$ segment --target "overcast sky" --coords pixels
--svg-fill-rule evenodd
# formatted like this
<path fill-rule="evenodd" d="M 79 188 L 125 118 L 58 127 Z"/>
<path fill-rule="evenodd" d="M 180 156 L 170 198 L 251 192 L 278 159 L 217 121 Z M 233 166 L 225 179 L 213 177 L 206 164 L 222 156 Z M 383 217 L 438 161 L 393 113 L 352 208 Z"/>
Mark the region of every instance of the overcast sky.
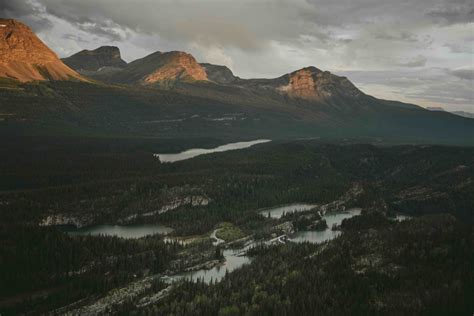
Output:
<path fill-rule="evenodd" d="M 462 110 L 474 112 L 474 0 L 171 0 L 0 0 L 0 16 L 18 19 L 28 24 L 62 58 L 84 49 L 93 49 L 102 45 L 115 45 L 119 47 L 125 60 L 130 61 L 156 51 L 182 50 L 192 53 L 199 61 L 226 65 L 237 75 L 243 77 L 274 77 L 310 65 L 348 77 L 365 92 L 378 97 L 410 102 L 425 106 L 441 106 L 450 110 Z"/>

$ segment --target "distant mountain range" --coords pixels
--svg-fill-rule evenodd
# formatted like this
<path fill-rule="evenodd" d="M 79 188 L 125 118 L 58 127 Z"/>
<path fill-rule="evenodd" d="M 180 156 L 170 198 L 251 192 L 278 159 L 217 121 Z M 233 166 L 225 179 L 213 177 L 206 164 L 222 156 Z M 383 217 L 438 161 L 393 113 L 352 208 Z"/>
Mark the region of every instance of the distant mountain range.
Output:
<path fill-rule="evenodd" d="M 124 62 L 117 47 L 105 46 L 92 50 L 84 50 L 61 60 L 26 26 L 19 21 L 0 19 L 0 30 L 0 82 L 0 131 L 11 134 L 46 134 L 51 135 L 76 134 L 153 137 L 200 137 L 235 138 L 268 137 L 272 138 L 311 137 L 363 138 L 387 142 L 415 142 L 465 144 L 474 144 L 474 121 L 439 111 L 429 111 L 413 104 L 377 99 L 362 92 L 348 79 L 311 66 L 272 79 L 243 79 L 235 76 L 228 67 L 199 62 L 187 52 L 156 52 L 129 63 Z"/>
<path fill-rule="evenodd" d="M 274 79 L 242 79 L 233 75 L 232 71 L 224 66 L 205 63 L 199 64 L 192 55 L 184 52 L 175 51 L 169 52 L 156 52 L 127 64 L 120 57 L 120 50 L 116 47 L 100 47 L 92 51 L 82 51 L 62 60 L 67 65 L 84 75 L 111 83 L 122 83 L 146 86 L 171 87 L 181 83 L 206 82 L 222 85 L 226 85 L 259 91 L 271 92 L 292 97 L 323 102 L 330 101 L 335 98 L 350 98 L 357 99 L 364 98 L 364 94 L 351 83 L 347 78 L 339 77 L 328 72 L 324 72 L 314 67 L 309 67 L 301 69 Z M 104 71 L 108 68 L 113 70 Z"/>
<path fill-rule="evenodd" d="M 470 112 L 462 111 L 449 111 L 449 113 L 452 113 L 456 115 L 468 118 L 473 118 L 474 120 L 474 113 Z M 447 112 L 444 108 L 440 107 L 427 107 L 426 109 L 430 110 L 431 111 L 436 111 Z"/>

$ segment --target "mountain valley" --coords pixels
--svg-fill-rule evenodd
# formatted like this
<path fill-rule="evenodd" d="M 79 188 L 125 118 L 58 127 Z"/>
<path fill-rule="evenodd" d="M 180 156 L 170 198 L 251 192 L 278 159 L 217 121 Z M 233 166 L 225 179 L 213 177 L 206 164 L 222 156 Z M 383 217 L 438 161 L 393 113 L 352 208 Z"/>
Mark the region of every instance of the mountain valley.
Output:
<path fill-rule="evenodd" d="M 207 63 L 184 51 L 157 51 L 127 63 L 117 46 L 104 46 L 84 50 L 61 59 L 21 21 L 0 18 L 0 281 L 0 315 L 313 315 L 471 315 L 474 310 L 474 119 L 439 110 L 429 110 L 417 105 L 375 98 L 362 91 L 347 78 L 310 66 L 273 78 L 239 78 L 226 66 Z"/>

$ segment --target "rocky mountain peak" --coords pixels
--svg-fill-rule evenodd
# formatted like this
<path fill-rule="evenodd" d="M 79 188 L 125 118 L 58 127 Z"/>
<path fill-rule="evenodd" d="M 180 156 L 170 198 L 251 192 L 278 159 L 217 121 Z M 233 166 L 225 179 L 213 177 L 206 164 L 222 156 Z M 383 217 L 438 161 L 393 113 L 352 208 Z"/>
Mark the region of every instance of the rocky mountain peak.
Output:
<path fill-rule="evenodd" d="M 28 26 L 18 21 L 11 19 L 0 19 L 0 77 L 8 78 L 18 80 L 24 82 L 36 80 L 55 80 L 82 79 L 80 75 L 62 63 L 54 52 L 42 42 Z"/>
<path fill-rule="evenodd" d="M 63 62 L 72 68 L 78 71 L 96 71 L 104 67 L 124 68 L 127 64 L 121 57 L 121 54 L 119 48 L 114 46 L 102 46 L 94 50 L 84 50 L 77 53 L 69 57 L 63 59 Z"/>
<path fill-rule="evenodd" d="M 152 84 L 159 81 L 168 80 L 208 80 L 206 71 L 204 69 L 195 59 L 192 55 L 184 52 L 176 51 L 161 53 L 158 55 L 159 59 L 157 66 L 158 66 L 154 71 L 143 78 L 142 81 L 145 84 Z"/>
<path fill-rule="evenodd" d="M 5 63 L 15 61 L 25 61 L 33 63 L 43 63 L 53 61 L 57 59 L 57 55 L 44 44 L 32 31 L 28 26 L 18 21 L 11 19 L 0 19 L 0 52 L 0 62 Z"/>
<path fill-rule="evenodd" d="M 156 85 L 170 87 L 179 82 L 208 81 L 206 72 L 202 66 L 198 63 L 192 55 L 187 53 L 178 51 L 164 52 L 157 51 L 140 59 L 138 59 L 130 63 L 121 71 L 109 77 L 108 81 L 114 82 L 145 85 Z"/>
<path fill-rule="evenodd" d="M 288 95 L 291 97 L 313 100 L 326 100 L 338 96 L 355 98 L 361 96 L 363 93 L 352 84 L 347 78 L 334 75 L 327 71 L 322 71 L 315 67 L 310 66 L 293 72 L 287 75 L 287 83 L 276 88 L 280 92 Z"/>

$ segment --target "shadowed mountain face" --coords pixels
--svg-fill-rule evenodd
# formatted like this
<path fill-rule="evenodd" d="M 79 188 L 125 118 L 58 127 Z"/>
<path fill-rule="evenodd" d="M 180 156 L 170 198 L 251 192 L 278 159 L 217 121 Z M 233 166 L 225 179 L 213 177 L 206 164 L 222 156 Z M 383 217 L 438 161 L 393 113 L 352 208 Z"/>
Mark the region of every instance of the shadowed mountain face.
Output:
<path fill-rule="evenodd" d="M 83 80 L 79 74 L 62 63 L 55 53 L 48 48 L 31 30 L 31 29 L 22 23 L 11 19 L 0 19 L 0 77 L 14 79 L 23 82 L 38 80 L 65 80 L 74 79 Z"/>
<path fill-rule="evenodd" d="M 93 50 L 84 50 L 62 60 L 65 64 L 79 72 L 88 71 L 98 71 L 105 67 L 122 68 L 126 67 L 127 64 L 121 57 L 120 51 L 118 47 L 110 46 L 103 46 Z"/>
<path fill-rule="evenodd" d="M 470 118 L 474 119 L 474 113 L 470 112 L 462 111 L 451 111 L 450 113 L 463 117 Z M 444 108 L 440 107 L 428 107 L 425 109 L 432 111 L 436 111 L 447 112 Z"/>
<path fill-rule="evenodd" d="M 455 114 L 456 115 L 468 118 L 474 119 L 474 113 L 463 111 L 452 111 L 451 113 Z"/>
<path fill-rule="evenodd" d="M 206 72 L 208 79 L 218 84 L 230 84 L 234 83 L 238 80 L 240 80 L 240 78 L 236 77 L 228 67 L 220 65 L 216 65 L 207 63 L 201 63 L 200 65 L 203 67 Z"/>
<path fill-rule="evenodd" d="M 273 139 L 299 137 L 362 138 L 377 141 L 458 144 L 474 144 L 474 121 L 444 112 L 428 111 L 415 105 L 378 99 L 363 93 L 347 79 L 313 67 L 307 67 L 274 79 L 243 79 L 236 76 L 227 67 L 197 62 L 192 55 L 182 52 L 156 52 L 126 65 L 116 47 L 104 47 L 91 51 L 83 51 L 64 60 L 88 76 L 104 82 L 87 83 L 53 82 L 40 85 L 31 85 L 17 83 L 32 80 L 82 78 L 77 73 L 66 66 L 23 24 L 10 20 L 3 20 L 0 31 L 5 40 L 0 43 L 2 51 L 0 69 L 0 77 L 15 79 L 19 81 L 4 80 L 0 82 L 0 130 L 10 134 L 82 134 L 149 137 L 205 137 L 243 139 L 258 137 Z"/>

